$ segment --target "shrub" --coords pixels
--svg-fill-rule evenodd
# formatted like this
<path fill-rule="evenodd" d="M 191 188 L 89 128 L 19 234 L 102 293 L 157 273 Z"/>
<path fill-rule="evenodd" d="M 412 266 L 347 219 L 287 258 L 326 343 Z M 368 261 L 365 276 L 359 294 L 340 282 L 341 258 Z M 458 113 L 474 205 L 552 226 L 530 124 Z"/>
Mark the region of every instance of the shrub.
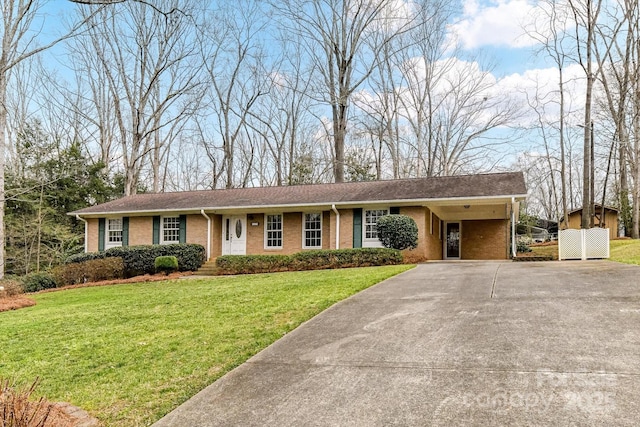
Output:
<path fill-rule="evenodd" d="M 393 215 L 386 215 L 378 219 L 377 224 L 377 231 L 379 239 L 386 248 L 391 248 L 400 250 L 409 249 L 415 249 L 418 244 L 418 228 L 414 219 L 405 215 L 391 214 Z"/>
<path fill-rule="evenodd" d="M 37 292 L 45 289 L 49 289 L 57 287 L 54 277 L 50 274 L 41 272 L 42 273 L 31 273 L 25 276 L 24 276 L 22 285 L 24 292 Z"/>
<path fill-rule="evenodd" d="M 37 378 L 31 386 L 17 386 L 15 382 L 0 378 L 0 426 L 23 427 L 42 427 L 54 425 L 62 427 L 71 425 L 70 420 L 64 420 L 57 416 L 57 412 L 54 405 L 43 398 L 36 400 L 31 398 L 39 382 Z"/>
<path fill-rule="evenodd" d="M 174 256 L 160 256 L 155 259 L 154 263 L 156 272 L 163 272 L 167 275 L 170 273 L 178 270 L 178 259 Z"/>
<path fill-rule="evenodd" d="M 66 264 L 79 263 L 96 259 L 104 259 L 106 255 L 105 252 L 89 252 L 87 253 L 81 253 L 70 256 L 66 258 L 65 263 Z"/>
<path fill-rule="evenodd" d="M 300 252 L 289 256 L 285 255 L 253 255 L 245 256 L 233 255 L 221 256 L 216 259 L 216 265 L 222 274 L 245 274 L 269 272 L 311 270 L 322 269 L 369 266 L 401 264 L 403 259 L 401 252 L 393 249 L 375 248 L 360 248 L 358 249 L 328 250 L 313 250 Z"/>
<path fill-rule="evenodd" d="M 67 264 L 57 267 L 52 272 L 58 286 L 78 284 L 103 280 L 119 279 L 124 277 L 124 264 L 122 258 L 110 257 L 109 258 L 95 259 L 78 263 Z"/>
<path fill-rule="evenodd" d="M 119 247 L 108 249 L 107 251 L 99 253 L 91 253 L 75 255 L 67 259 L 67 263 L 73 263 L 82 262 L 95 259 L 116 257 L 117 258 L 122 258 L 124 265 L 124 277 L 132 277 L 138 275 L 155 273 L 155 259 L 160 256 L 175 256 L 178 261 L 178 271 L 195 271 L 205 262 L 205 249 L 202 245 L 194 244 L 171 244 L 169 245 L 146 245 Z"/>
<path fill-rule="evenodd" d="M 248 274 L 269 272 L 286 271 L 289 269 L 290 261 L 290 257 L 286 255 L 226 255 L 216 258 L 216 266 L 221 270 L 222 274 Z"/>
<path fill-rule="evenodd" d="M 24 292 L 22 285 L 19 281 L 10 279 L 4 279 L 0 281 L 0 288 L 3 290 L 0 290 L 0 297 L 9 297 L 21 294 Z"/>
<path fill-rule="evenodd" d="M 520 240 L 517 243 L 517 252 L 532 252 L 532 250 L 528 245 L 526 241 Z"/>

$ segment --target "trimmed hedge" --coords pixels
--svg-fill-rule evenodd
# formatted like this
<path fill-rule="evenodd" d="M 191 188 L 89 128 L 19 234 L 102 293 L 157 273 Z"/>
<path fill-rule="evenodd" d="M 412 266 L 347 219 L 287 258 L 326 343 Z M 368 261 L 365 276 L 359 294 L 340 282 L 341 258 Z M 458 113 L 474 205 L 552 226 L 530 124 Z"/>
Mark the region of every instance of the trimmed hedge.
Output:
<path fill-rule="evenodd" d="M 55 268 L 52 273 L 58 286 L 70 285 L 96 281 L 118 279 L 124 277 L 124 263 L 122 258 L 114 257 L 99 259 L 94 259 L 82 262 L 77 262 L 63 265 Z"/>
<path fill-rule="evenodd" d="M 80 263 L 92 260 L 99 259 L 103 259 L 106 257 L 106 253 L 104 252 L 93 252 L 81 253 L 69 256 L 64 262 L 66 264 Z"/>
<path fill-rule="evenodd" d="M 146 245 L 119 247 L 111 248 L 104 252 L 80 254 L 69 257 L 66 261 L 67 264 L 87 261 L 97 259 L 115 257 L 122 258 L 124 265 L 124 277 L 130 277 L 146 274 L 155 274 L 155 258 L 163 256 L 175 256 L 178 261 L 178 271 L 195 271 L 205 262 L 205 249 L 202 245 L 194 244 L 171 244 L 169 245 Z"/>
<path fill-rule="evenodd" d="M 23 277 L 22 282 L 22 286 L 25 292 L 29 293 L 33 292 L 37 292 L 46 289 L 56 288 L 57 286 L 56 282 L 53 276 L 47 273 L 42 272 L 40 273 L 30 273 Z"/>
<path fill-rule="evenodd" d="M 378 248 L 359 248 L 357 249 L 329 250 L 312 250 L 300 252 L 292 255 L 229 255 L 218 257 L 215 262 L 221 274 L 247 274 L 286 271 L 294 271 L 341 268 L 402 264 L 403 258 L 402 253 L 396 249 Z"/>
<path fill-rule="evenodd" d="M 178 271 L 178 259 L 174 256 L 160 256 L 155 259 L 154 263 L 156 272 L 163 272 L 167 275 L 172 272 Z"/>

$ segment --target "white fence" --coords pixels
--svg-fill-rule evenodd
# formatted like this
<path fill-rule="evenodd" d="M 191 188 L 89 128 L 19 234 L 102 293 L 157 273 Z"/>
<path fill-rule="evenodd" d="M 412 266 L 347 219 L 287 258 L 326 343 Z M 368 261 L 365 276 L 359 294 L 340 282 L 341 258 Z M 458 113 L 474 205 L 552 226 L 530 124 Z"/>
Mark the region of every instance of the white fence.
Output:
<path fill-rule="evenodd" d="M 568 229 L 559 231 L 558 238 L 558 243 L 559 259 L 581 259 L 583 260 L 595 258 L 609 258 L 609 229 L 599 228 L 593 228 L 589 229 Z"/>

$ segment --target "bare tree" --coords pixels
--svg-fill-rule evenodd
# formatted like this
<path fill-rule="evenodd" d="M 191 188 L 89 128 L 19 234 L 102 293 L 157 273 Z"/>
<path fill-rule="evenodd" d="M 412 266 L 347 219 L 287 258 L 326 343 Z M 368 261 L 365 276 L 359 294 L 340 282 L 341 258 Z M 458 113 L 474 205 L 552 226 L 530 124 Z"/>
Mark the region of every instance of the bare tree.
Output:
<path fill-rule="evenodd" d="M 313 63 L 322 81 L 322 88 L 318 88 L 314 97 L 319 101 L 328 104 L 331 109 L 334 158 L 334 178 L 336 182 L 344 182 L 345 156 L 345 144 L 349 114 L 349 107 L 353 94 L 368 78 L 377 66 L 380 57 L 379 52 L 395 37 L 407 30 L 412 22 L 402 8 L 393 8 L 397 4 L 390 0 L 284 0 L 271 2 L 275 9 L 288 21 L 287 25 L 290 31 L 297 36 L 297 42 Z M 375 35 L 376 43 L 370 42 Z"/>
<path fill-rule="evenodd" d="M 558 139 L 560 167 L 561 200 L 563 224 L 567 227 L 568 221 L 569 202 L 567 194 L 568 190 L 567 180 L 566 137 L 565 133 L 566 107 L 565 71 L 568 58 L 574 55 L 567 42 L 568 38 L 564 30 L 568 26 L 569 10 L 553 0 L 542 3 L 538 10 L 538 15 L 531 28 L 527 28 L 528 35 L 540 43 L 540 50 L 553 60 L 558 72 L 558 93 L 557 102 L 559 109 L 559 115 L 557 123 L 557 133 Z M 548 142 L 545 137 L 545 147 L 548 147 Z"/>
<path fill-rule="evenodd" d="M 263 68 L 261 43 L 258 36 L 266 24 L 262 19 L 262 11 L 257 3 L 249 1 L 241 1 L 240 4 L 222 4 L 212 14 L 211 24 L 201 33 L 200 49 L 210 87 L 206 97 L 206 104 L 214 113 L 216 122 L 211 136 L 203 136 L 202 139 L 214 169 L 213 175 L 214 187 L 223 174 L 225 174 L 225 187 L 230 188 L 243 179 L 236 176 L 235 170 L 236 154 L 236 146 L 241 138 L 246 137 L 247 121 L 258 99 L 270 90 L 268 73 Z M 209 124 L 199 126 L 204 131 Z M 216 144 L 215 140 L 220 140 L 222 144 Z"/>
<path fill-rule="evenodd" d="M 85 55 L 96 55 L 101 74 L 105 77 L 110 94 L 112 113 L 117 125 L 125 182 L 124 195 L 135 194 L 144 164 L 143 160 L 150 152 L 157 151 L 166 143 L 166 128 L 186 118 L 186 103 L 179 102 L 198 86 L 198 68 L 192 60 L 197 55 L 192 32 L 194 28 L 192 19 L 183 13 L 161 14 L 139 2 L 128 2 L 118 6 L 106 7 L 90 19 L 91 25 L 87 33 L 92 49 L 83 51 Z M 164 0 L 155 4 L 163 10 L 189 10 L 194 7 L 186 0 Z M 156 172 L 153 184 L 155 190 L 159 189 L 158 173 Z M 90 9 L 83 11 L 84 15 L 90 13 Z"/>
<path fill-rule="evenodd" d="M 583 203 L 581 228 L 588 228 L 593 225 L 593 204 L 594 198 L 592 187 L 594 181 L 592 159 L 593 143 L 592 139 L 593 121 L 592 117 L 593 91 L 597 70 L 593 70 L 594 64 L 593 58 L 596 42 L 595 37 L 597 24 L 603 0 L 568 0 L 575 23 L 575 39 L 578 55 L 577 60 L 584 70 L 586 79 L 584 118 L 583 147 L 584 152 L 583 161 Z"/>

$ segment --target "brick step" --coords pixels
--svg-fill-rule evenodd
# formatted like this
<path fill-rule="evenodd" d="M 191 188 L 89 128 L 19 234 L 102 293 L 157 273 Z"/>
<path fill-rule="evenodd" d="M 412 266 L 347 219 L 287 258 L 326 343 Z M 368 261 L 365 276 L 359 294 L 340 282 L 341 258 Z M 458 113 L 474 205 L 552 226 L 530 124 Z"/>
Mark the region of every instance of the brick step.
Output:
<path fill-rule="evenodd" d="M 194 273 L 197 275 L 201 275 L 210 276 L 217 275 L 218 270 L 216 266 L 215 259 L 213 260 L 207 261 Z"/>

